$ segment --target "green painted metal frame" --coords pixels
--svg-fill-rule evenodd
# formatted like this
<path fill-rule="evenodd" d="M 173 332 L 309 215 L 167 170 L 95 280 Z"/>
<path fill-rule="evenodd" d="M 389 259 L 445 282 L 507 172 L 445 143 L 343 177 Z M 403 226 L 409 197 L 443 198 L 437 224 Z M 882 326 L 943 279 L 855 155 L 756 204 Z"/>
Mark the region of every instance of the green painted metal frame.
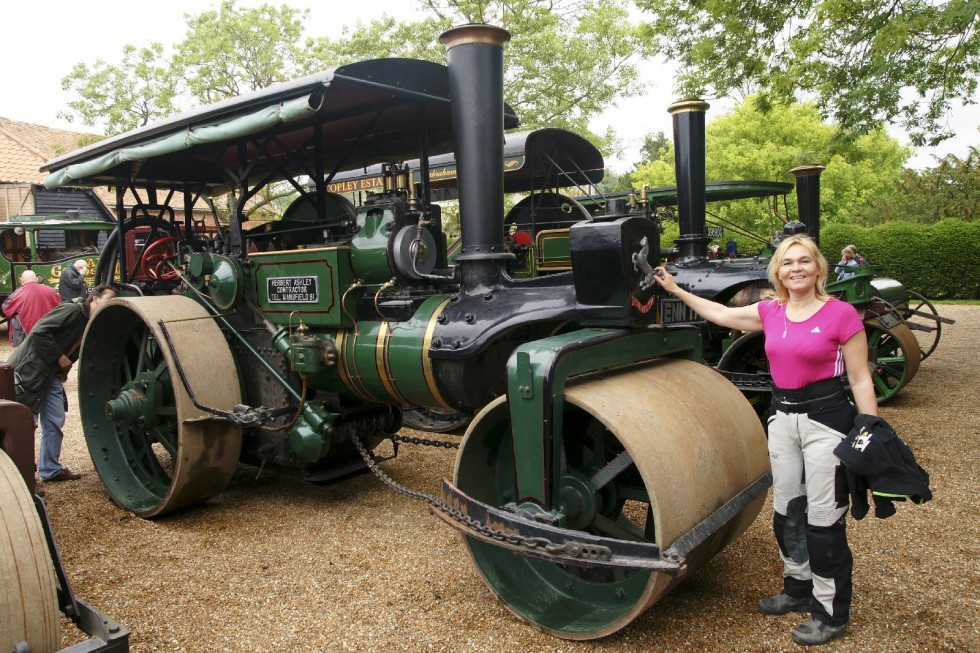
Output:
<path fill-rule="evenodd" d="M 552 499 L 558 495 L 561 476 L 559 468 L 564 396 L 564 387 L 573 377 L 610 371 L 615 369 L 638 365 L 660 358 L 669 357 L 700 361 L 702 357 L 702 344 L 698 330 L 692 325 L 658 326 L 640 332 L 610 329 L 584 329 L 554 336 L 521 345 L 511 356 L 507 365 L 509 407 L 514 438 L 515 458 L 520 502 L 534 502 L 547 510 L 552 508 Z"/>

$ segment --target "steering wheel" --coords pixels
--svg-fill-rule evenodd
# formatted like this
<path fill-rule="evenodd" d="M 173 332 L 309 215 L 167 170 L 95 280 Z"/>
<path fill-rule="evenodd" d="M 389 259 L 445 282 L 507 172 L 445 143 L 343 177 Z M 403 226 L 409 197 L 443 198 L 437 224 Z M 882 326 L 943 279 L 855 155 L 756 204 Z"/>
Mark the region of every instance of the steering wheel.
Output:
<path fill-rule="evenodd" d="M 145 275 L 154 280 L 171 280 L 178 277 L 177 271 L 167 266 L 167 261 L 178 261 L 177 249 L 174 245 L 179 239 L 175 237 L 164 237 L 156 240 L 150 245 L 144 249 L 140 258 L 140 269 Z"/>

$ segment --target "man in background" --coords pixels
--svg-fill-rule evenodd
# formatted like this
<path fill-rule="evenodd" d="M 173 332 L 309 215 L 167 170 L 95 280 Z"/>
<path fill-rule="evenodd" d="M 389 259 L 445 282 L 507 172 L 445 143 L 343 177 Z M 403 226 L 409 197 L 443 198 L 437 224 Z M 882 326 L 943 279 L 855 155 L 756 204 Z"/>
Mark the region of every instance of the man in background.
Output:
<path fill-rule="evenodd" d="M 76 298 L 85 296 L 87 288 L 85 281 L 85 277 L 89 268 L 85 260 L 79 259 L 74 262 L 71 266 L 65 267 L 61 274 L 59 283 L 58 292 L 62 301 L 70 301 Z"/>
<path fill-rule="evenodd" d="M 41 428 L 37 467 L 41 482 L 69 481 L 79 479 L 81 475 L 60 464 L 63 435 L 62 428 L 65 424 L 64 383 L 73 364 L 78 359 L 78 350 L 86 325 L 103 300 L 115 297 L 114 288 L 100 284 L 84 299 L 60 303 L 37 322 L 29 335 L 7 361 L 15 370 L 16 400 L 30 408 Z"/>
<path fill-rule="evenodd" d="M 19 276 L 19 288 L 3 302 L 2 309 L 3 314 L 9 319 L 8 335 L 12 346 L 17 347 L 30 332 L 38 320 L 60 303 L 61 299 L 58 293 L 52 288 L 38 282 L 37 274 L 30 270 L 26 270 Z"/>

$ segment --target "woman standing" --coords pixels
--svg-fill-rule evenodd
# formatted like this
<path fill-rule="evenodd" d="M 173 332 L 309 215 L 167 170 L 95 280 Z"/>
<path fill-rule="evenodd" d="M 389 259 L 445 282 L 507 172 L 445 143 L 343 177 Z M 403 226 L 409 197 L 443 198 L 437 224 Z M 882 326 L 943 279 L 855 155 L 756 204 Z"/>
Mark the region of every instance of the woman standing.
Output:
<path fill-rule="evenodd" d="M 810 237 L 790 236 L 781 241 L 766 270 L 777 297 L 744 307 L 728 307 L 682 290 L 663 267 L 655 268 L 657 283 L 711 323 L 742 331 L 764 331 L 773 385 L 772 415 L 768 425 L 768 442 L 773 476 L 774 530 L 783 564 L 783 589 L 777 594 L 759 601 L 758 610 L 767 616 L 809 611 L 812 617 L 792 631 L 793 640 L 802 645 L 818 645 L 845 636 L 851 597 L 852 556 L 846 538 L 847 489 L 843 469 L 833 450 L 848 433 L 858 412 L 877 416 L 876 397 L 868 366 L 868 351 L 862 322 L 854 307 L 825 293 L 828 263 Z M 857 407 L 848 400 L 841 377 L 845 372 Z"/>

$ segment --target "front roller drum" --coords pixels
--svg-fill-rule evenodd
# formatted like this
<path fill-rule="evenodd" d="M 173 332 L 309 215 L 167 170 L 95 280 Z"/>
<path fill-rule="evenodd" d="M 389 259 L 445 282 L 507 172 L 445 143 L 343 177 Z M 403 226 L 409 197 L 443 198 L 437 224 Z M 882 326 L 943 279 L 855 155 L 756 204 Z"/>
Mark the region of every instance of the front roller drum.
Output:
<path fill-rule="evenodd" d="M 42 525 L 29 491 L 19 471 L 4 451 L 0 450 L 0 651 L 14 651 L 17 644 L 26 643 L 31 652 L 42 653 L 58 650 L 61 642 L 60 617 L 55 574 Z"/>
<path fill-rule="evenodd" d="M 153 517 L 212 498 L 225 488 L 237 467 L 242 443 L 241 426 L 214 416 L 199 406 L 229 412 L 242 401 L 237 369 L 224 336 L 209 314 L 197 303 L 183 296 L 115 298 L 104 302 L 89 322 L 81 348 L 80 411 L 87 445 L 95 467 L 112 498 L 119 505 L 143 517 Z"/>
<path fill-rule="evenodd" d="M 642 369 L 587 379 L 566 387 L 561 442 L 559 508 L 565 517 L 560 526 L 601 536 L 652 544 L 665 551 L 724 504 L 769 472 L 765 434 L 751 406 L 733 385 L 709 367 L 686 360 L 660 360 Z M 517 616 L 545 632 L 567 639 L 591 639 L 608 635 L 626 626 L 749 527 L 760 511 L 766 497 L 763 492 L 688 552 L 677 575 L 656 571 L 561 564 L 524 556 L 467 535 L 465 541 L 472 559 L 492 591 Z M 522 501 L 513 460 L 513 444 L 506 398 L 502 397 L 485 408 L 474 420 L 462 441 L 455 471 L 455 485 L 476 500 L 498 508 Z"/>

